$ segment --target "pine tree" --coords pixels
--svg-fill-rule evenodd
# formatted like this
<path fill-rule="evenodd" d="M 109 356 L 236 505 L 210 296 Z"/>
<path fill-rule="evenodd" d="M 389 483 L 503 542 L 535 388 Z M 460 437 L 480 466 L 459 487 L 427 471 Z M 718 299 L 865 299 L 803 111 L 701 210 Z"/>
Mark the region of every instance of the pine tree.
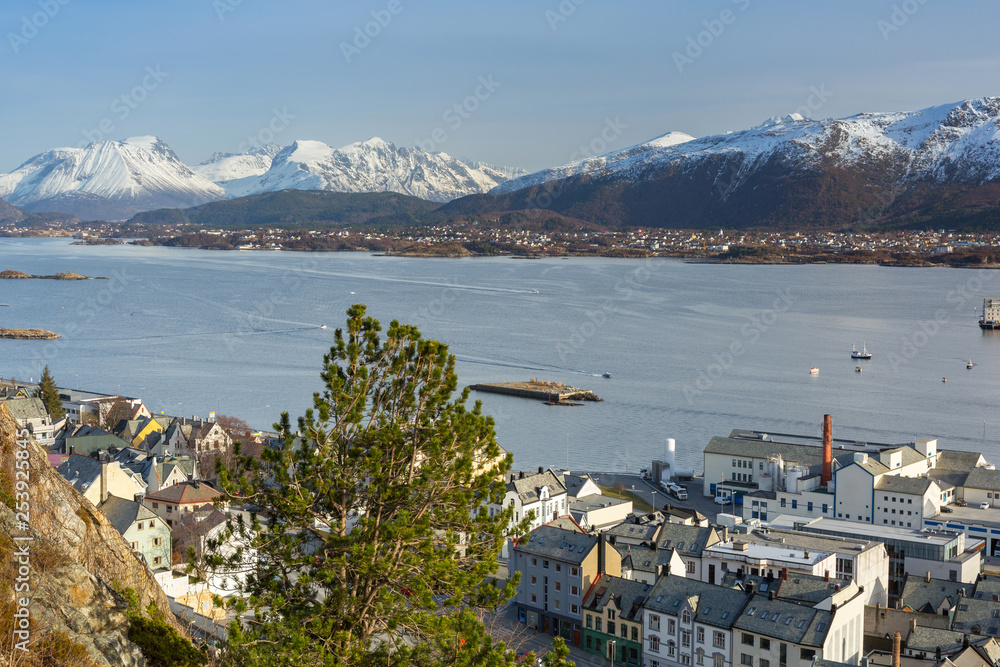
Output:
<path fill-rule="evenodd" d="M 568 659 L 570 651 L 564 640 L 561 636 L 556 636 L 553 641 L 553 649 L 542 658 L 542 665 L 545 667 L 575 667 L 575 662 Z"/>
<path fill-rule="evenodd" d="M 363 304 L 350 307 L 346 331 L 338 330 L 320 376 L 326 385 L 294 429 L 286 412 L 275 426 L 285 438 L 281 449 L 266 448 L 260 460 L 241 455 L 237 468 L 220 471 L 221 487 L 255 509 L 250 521 L 230 520 L 230 534 L 255 550 L 253 558 L 243 551 L 228 555 L 215 540 L 208 545 L 215 553 L 204 560 L 211 567 L 250 567 L 242 587 L 256 620 L 246 628 L 232 627 L 226 652 L 228 663 L 241 666 L 330 665 L 512 665 L 514 653 L 488 635 L 473 610 L 497 607 L 511 598 L 517 586 L 515 575 L 502 590 L 491 583 L 510 510 L 491 517 L 484 505 L 501 500 L 511 456 L 501 457 L 491 418 L 481 413 L 479 403 L 467 410 L 468 388 L 453 399 L 457 386 L 455 360 L 442 343 L 423 339 L 415 327 L 392 322 L 383 340 L 379 321 L 365 315 Z"/>
<path fill-rule="evenodd" d="M 46 407 L 53 422 L 61 420 L 66 414 L 59 396 L 59 392 L 51 375 L 48 366 L 46 365 L 38 385 L 39 395 Z"/>

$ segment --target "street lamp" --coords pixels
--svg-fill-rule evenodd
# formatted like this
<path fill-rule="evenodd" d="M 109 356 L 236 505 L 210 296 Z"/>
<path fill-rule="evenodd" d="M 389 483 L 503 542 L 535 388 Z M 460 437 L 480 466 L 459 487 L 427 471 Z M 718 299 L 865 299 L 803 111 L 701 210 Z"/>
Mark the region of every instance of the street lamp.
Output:
<path fill-rule="evenodd" d="M 655 498 L 656 492 L 654 489 L 652 492 L 651 490 L 652 498 L 652 508 L 655 513 L 656 510 L 656 505 Z"/>
<path fill-rule="evenodd" d="M 611 667 L 615 666 L 614 665 L 614 661 L 616 646 L 616 640 L 609 640 L 608 643 L 610 649 Z"/>

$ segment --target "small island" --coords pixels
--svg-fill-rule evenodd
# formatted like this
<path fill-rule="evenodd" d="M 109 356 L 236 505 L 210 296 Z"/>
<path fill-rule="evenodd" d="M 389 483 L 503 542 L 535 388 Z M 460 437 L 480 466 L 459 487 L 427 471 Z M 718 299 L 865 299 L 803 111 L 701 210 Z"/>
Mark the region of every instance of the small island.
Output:
<path fill-rule="evenodd" d="M 64 280 L 89 280 L 89 277 L 69 271 L 52 275 L 33 275 L 14 270 L 5 270 L 0 272 L 0 279 L 41 279 Z"/>
<path fill-rule="evenodd" d="M 572 387 L 561 382 L 543 381 L 533 378 L 526 382 L 508 382 L 476 384 L 469 386 L 471 390 L 511 395 L 541 400 L 551 405 L 576 405 L 570 401 L 576 400 L 593 401 L 602 401 L 593 392 L 588 390 Z"/>
<path fill-rule="evenodd" d="M 60 338 L 59 335 L 51 331 L 36 328 L 28 329 L 11 329 L 0 327 L 0 339 L 48 340 Z"/>

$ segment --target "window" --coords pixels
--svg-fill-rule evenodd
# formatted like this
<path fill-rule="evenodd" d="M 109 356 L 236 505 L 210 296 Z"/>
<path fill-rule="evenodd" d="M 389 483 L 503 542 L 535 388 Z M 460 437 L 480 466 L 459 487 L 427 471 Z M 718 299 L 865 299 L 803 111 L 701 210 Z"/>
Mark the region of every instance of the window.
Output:
<path fill-rule="evenodd" d="M 536 596 L 537 595 L 533 594 L 531 596 L 531 601 L 532 603 L 536 603 L 537 601 Z"/>
<path fill-rule="evenodd" d="M 770 667 L 769 662 L 769 660 L 764 658 L 760 658 L 759 661 L 759 667 Z"/>
<path fill-rule="evenodd" d="M 741 665 L 752 667 L 753 663 L 753 658 L 750 654 L 741 653 Z"/>
<path fill-rule="evenodd" d="M 681 653 L 681 664 L 686 665 L 690 665 L 691 661 L 690 658 L 690 654 L 685 653 Z"/>
<path fill-rule="evenodd" d="M 571 608 L 571 613 L 575 614 L 579 613 L 579 609 L 578 605 L 572 603 Z"/>
<path fill-rule="evenodd" d="M 655 635 L 649 637 L 650 651 L 659 651 L 659 638 Z"/>
<path fill-rule="evenodd" d="M 579 596 L 579 590 L 578 586 L 574 585 L 571 585 L 570 590 L 570 594 L 575 596 Z"/>
<path fill-rule="evenodd" d="M 656 616 L 650 615 L 648 621 L 649 619 L 649 630 L 660 631 L 660 617 Z"/>
<path fill-rule="evenodd" d="M 544 569 L 548 569 L 549 567 L 549 561 L 547 560 L 543 560 L 543 567 Z"/>
<path fill-rule="evenodd" d="M 154 509 L 158 509 L 159 507 L 158 503 L 157 502 L 153 502 L 152 504 L 152 508 Z"/>
<path fill-rule="evenodd" d="M 531 584 L 533 585 L 537 585 L 537 577 L 533 575 L 531 577 Z"/>
<path fill-rule="evenodd" d="M 579 572 L 578 568 L 576 567 L 571 567 L 571 575 L 574 576 L 578 576 Z"/>
<path fill-rule="evenodd" d="M 562 582 L 556 581 L 554 585 L 556 591 L 561 591 L 561 583 Z"/>
<path fill-rule="evenodd" d="M 704 665 L 704 649 L 698 648 L 695 653 L 696 657 L 696 665 Z"/>
<path fill-rule="evenodd" d="M 555 567 L 556 572 L 561 572 L 561 564 L 559 564 L 557 563 Z"/>
<path fill-rule="evenodd" d="M 624 640 L 628 638 L 628 628 L 623 622 L 620 626 L 621 632 L 621 636 Z"/>
<path fill-rule="evenodd" d="M 138 543 L 136 542 L 132 542 L 131 541 L 130 546 L 133 550 L 138 550 Z"/>
<path fill-rule="evenodd" d="M 800 651 L 800 659 L 803 661 L 812 661 L 815 657 L 815 650 L 811 649 L 801 648 Z"/>
<path fill-rule="evenodd" d="M 554 602 L 555 606 L 555 609 L 558 610 L 560 609 L 560 600 L 556 599 Z"/>
<path fill-rule="evenodd" d="M 153 558 L 153 566 L 157 566 L 161 565 L 162 561 L 162 557 L 158 556 L 157 556 Z"/>
<path fill-rule="evenodd" d="M 168 513 L 172 513 L 173 509 L 174 508 L 170 505 L 166 505 L 166 512 Z"/>
<path fill-rule="evenodd" d="M 616 626 L 614 622 L 613 621 L 609 621 L 607 625 L 608 629 L 608 634 L 614 635 L 616 630 Z"/>
<path fill-rule="evenodd" d="M 782 507 L 786 507 L 786 498 L 782 497 L 780 500 L 780 506 Z"/>
<path fill-rule="evenodd" d="M 639 642 L 638 633 L 638 626 L 633 626 L 631 629 L 631 641 L 635 642 Z"/>
<path fill-rule="evenodd" d="M 586 617 L 586 628 L 591 629 L 593 626 L 593 618 L 589 613 Z"/>
<path fill-rule="evenodd" d="M 690 621 L 691 617 L 689 610 L 684 610 L 682 614 L 682 622 L 686 624 L 691 622 Z"/>
<path fill-rule="evenodd" d="M 158 547 L 161 546 L 162 542 L 162 538 L 153 538 L 152 543 L 154 547 Z"/>
<path fill-rule="evenodd" d="M 668 640 L 668 654 L 669 658 L 674 656 L 675 648 L 676 646 L 674 641 L 672 640 Z"/>
<path fill-rule="evenodd" d="M 136 529 L 140 530 L 140 531 L 144 529 L 144 524 L 143 522 L 139 522 L 138 524 L 138 528 Z"/>
<path fill-rule="evenodd" d="M 533 557 L 531 560 L 532 561 L 532 565 L 535 566 L 537 565 L 537 559 Z"/>
<path fill-rule="evenodd" d="M 754 646 L 754 635 L 747 633 L 742 633 L 742 645 Z"/>
<path fill-rule="evenodd" d="M 596 631 L 600 632 L 603 631 L 602 624 L 602 620 L 600 617 L 596 617 L 598 618 L 595 618 L 595 627 Z"/>
<path fill-rule="evenodd" d="M 700 643 L 704 643 L 705 639 L 704 640 L 705 635 L 703 626 L 696 629 L 696 640 Z"/>
<path fill-rule="evenodd" d="M 724 655 L 720 653 L 715 653 L 713 656 L 713 667 L 724 667 L 724 663 L 725 659 Z"/>
<path fill-rule="evenodd" d="M 770 651 L 770 639 L 761 637 L 759 643 L 761 651 Z M 776 613 L 773 618 L 777 618 L 778 614 Z M 766 667 L 765 665 L 761 667 Z"/>
<path fill-rule="evenodd" d="M 685 647 L 690 646 L 691 642 L 691 636 L 690 631 L 684 629 L 681 633 L 681 645 Z"/>
<path fill-rule="evenodd" d="M 590 650 L 593 646 L 592 638 L 589 634 L 586 638 L 586 647 Z"/>
<path fill-rule="evenodd" d="M 688 561 L 686 564 L 686 572 L 692 574 L 695 572 L 695 562 L 693 561 Z"/>
<path fill-rule="evenodd" d="M 812 512 L 813 510 L 813 501 L 808 501 L 807 506 L 807 511 Z"/>
<path fill-rule="evenodd" d="M 608 616 L 609 620 L 614 620 L 615 618 L 615 611 L 612 609 L 608 609 Z"/>
<path fill-rule="evenodd" d="M 823 503 L 822 506 L 822 513 L 825 514 L 828 512 L 828 505 L 827 503 Z"/>
<path fill-rule="evenodd" d="M 795 499 L 793 499 L 791 504 L 792 508 L 793 509 L 797 509 L 797 500 Z"/>
<path fill-rule="evenodd" d="M 725 648 L 725 634 L 720 631 L 715 631 L 713 634 L 713 646 L 721 648 Z"/>

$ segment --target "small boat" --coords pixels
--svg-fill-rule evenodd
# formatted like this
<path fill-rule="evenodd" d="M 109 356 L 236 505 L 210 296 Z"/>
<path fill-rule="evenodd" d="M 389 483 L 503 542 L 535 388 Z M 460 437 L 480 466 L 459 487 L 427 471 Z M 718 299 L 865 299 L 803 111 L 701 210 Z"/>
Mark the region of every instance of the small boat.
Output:
<path fill-rule="evenodd" d="M 947 378 L 945 377 L 943 377 L 942 380 L 943 383 L 946 383 L 947 382 Z"/>
<path fill-rule="evenodd" d="M 972 369 L 974 365 L 972 361 L 970 360 L 969 360 L 966 366 L 967 369 Z"/>
<path fill-rule="evenodd" d="M 328 326 L 324 324 L 319 327 L 321 329 L 326 329 L 327 327 Z"/>
<path fill-rule="evenodd" d="M 859 365 L 860 366 L 856 366 L 856 372 L 860 372 L 859 373 L 863 371 L 863 368 Z"/>
<path fill-rule="evenodd" d="M 812 367 L 809 372 L 813 375 L 818 375 L 819 371 L 818 367 Z"/>
<path fill-rule="evenodd" d="M 610 379 L 612 376 L 613 375 L 609 372 L 606 372 L 602 374 L 602 377 Z"/>
<path fill-rule="evenodd" d="M 867 360 L 872 358 L 871 353 L 868 353 L 864 344 L 863 347 L 863 351 L 857 351 L 856 346 L 852 344 L 852 350 L 851 357 L 854 359 L 863 359 Z"/>

